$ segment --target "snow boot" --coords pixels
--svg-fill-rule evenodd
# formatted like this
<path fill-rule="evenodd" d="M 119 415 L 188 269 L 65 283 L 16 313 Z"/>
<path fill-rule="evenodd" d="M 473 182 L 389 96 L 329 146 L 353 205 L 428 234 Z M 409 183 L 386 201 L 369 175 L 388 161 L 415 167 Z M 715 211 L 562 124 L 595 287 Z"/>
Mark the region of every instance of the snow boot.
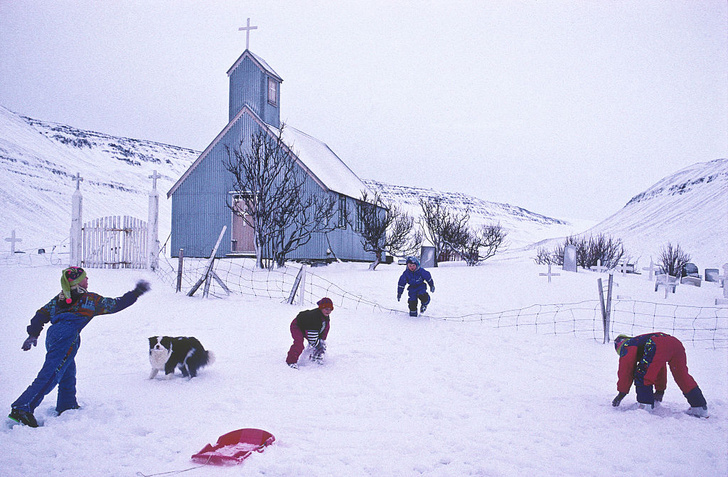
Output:
<path fill-rule="evenodd" d="M 707 418 L 709 417 L 707 409 L 707 404 L 706 406 L 696 407 L 691 407 L 685 412 L 689 415 L 700 418 Z"/>
<path fill-rule="evenodd" d="M 423 313 L 425 312 L 430 302 L 429 298 L 427 301 L 427 302 L 422 303 L 420 308 L 420 312 Z"/>
<path fill-rule="evenodd" d="M 289 367 L 293 369 L 298 369 L 298 364 L 296 363 L 291 363 L 287 365 L 289 366 Z"/>
<path fill-rule="evenodd" d="M 34 428 L 40 427 L 39 426 L 33 414 L 30 412 L 14 408 L 12 408 L 10 413 L 8 417 L 13 420 L 23 425 Z"/>
<path fill-rule="evenodd" d="M 409 316 L 412 317 L 417 317 L 418 315 L 417 311 L 416 310 L 412 310 L 409 312 Z"/>
<path fill-rule="evenodd" d="M 654 409 L 654 404 L 644 403 L 639 403 L 638 401 L 637 408 L 639 410 L 645 410 L 649 412 L 652 412 Z"/>

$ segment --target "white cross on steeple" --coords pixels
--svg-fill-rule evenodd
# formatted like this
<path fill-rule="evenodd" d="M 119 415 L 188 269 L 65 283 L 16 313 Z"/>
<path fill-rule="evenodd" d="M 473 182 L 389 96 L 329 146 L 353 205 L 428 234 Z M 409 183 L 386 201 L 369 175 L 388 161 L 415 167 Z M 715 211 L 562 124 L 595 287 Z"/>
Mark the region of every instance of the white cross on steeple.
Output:
<path fill-rule="evenodd" d="M 241 31 L 245 30 L 246 32 L 246 50 L 249 49 L 249 38 L 250 30 L 253 30 L 259 28 L 256 26 L 250 26 L 250 18 L 247 18 L 247 26 L 238 28 L 240 32 Z"/>

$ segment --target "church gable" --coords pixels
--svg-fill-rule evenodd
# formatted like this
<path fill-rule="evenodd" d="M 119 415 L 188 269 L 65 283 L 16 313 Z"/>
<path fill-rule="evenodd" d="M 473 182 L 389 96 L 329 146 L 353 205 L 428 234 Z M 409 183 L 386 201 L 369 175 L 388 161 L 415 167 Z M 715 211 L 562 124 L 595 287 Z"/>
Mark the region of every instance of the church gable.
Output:
<path fill-rule="evenodd" d="M 265 123 L 275 127 L 280 127 L 280 86 L 283 81 L 277 73 L 262 59 L 247 49 L 228 71 L 229 81 L 229 121 L 233 120 L 246 105 L 258 115 Z"/>

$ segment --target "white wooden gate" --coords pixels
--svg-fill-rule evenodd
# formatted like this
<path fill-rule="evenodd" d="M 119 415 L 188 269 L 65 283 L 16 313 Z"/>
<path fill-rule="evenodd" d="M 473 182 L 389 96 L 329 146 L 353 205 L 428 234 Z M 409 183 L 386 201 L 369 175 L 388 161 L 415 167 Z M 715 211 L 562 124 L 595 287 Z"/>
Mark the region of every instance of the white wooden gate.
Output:
<path fill-rule="evenodd" d="M 108 216 L 85 223 L 82 230 L 82 267 L 93 268 L 147 268 L 147 223 L 137 218 L 126 216 Z"/>

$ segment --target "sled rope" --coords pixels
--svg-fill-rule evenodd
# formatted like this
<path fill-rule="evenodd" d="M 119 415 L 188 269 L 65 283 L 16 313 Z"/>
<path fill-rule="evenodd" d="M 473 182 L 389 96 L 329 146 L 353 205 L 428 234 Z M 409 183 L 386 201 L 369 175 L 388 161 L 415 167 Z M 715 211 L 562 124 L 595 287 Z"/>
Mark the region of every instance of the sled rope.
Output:
<path fill-rule="evenodd" d="M 163 472 L 159 473 L 149 474 L 145 474 L 141 472 L 137 472 L 136 475 L 140 477 L 153 477 L 165 475 L 173 475 L 178 474 L 199 468 L 204 467 L 204 465 L 198 465 L 200 466 L 191 467 L 183 470 Z"/>

